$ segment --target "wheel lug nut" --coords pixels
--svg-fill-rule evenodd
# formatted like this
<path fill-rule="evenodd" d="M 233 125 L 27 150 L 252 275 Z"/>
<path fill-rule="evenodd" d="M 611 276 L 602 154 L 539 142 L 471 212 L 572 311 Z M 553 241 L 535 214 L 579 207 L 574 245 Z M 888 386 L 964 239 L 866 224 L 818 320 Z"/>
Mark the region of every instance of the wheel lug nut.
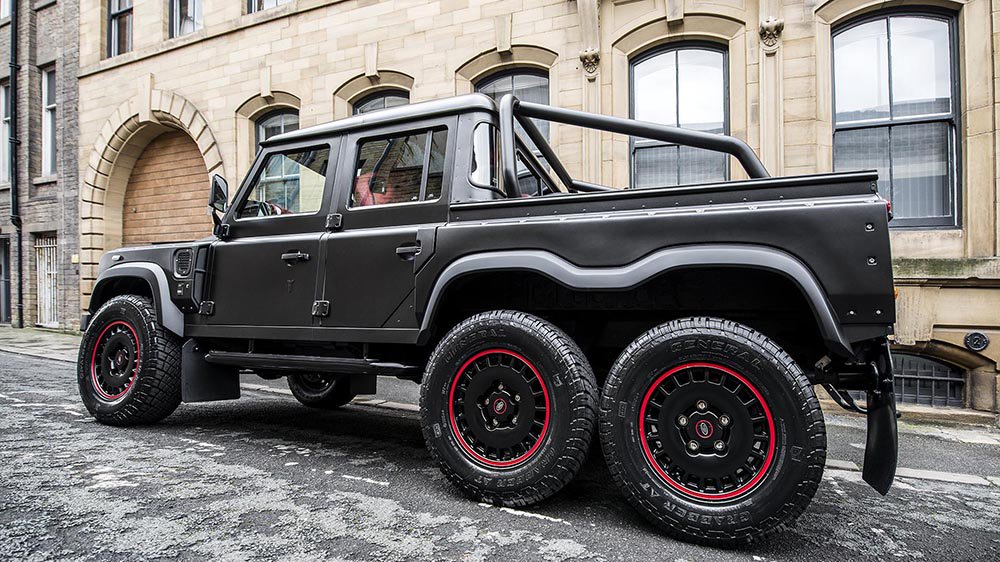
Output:
<path fill-rule="evenodd" d="M 686 427 L 688 425 L 689 421 L 687 417 L 683 415 L 681 415 L 677 420 L 678 425 L 682 427 Z"/>
<path fill-rule="evenodd" d="M 499 423 L 498 420 L 494 419 L 492 420 L 492 424 L 494 427 L 498 426 Z"/>
<path fill-rule="evenodd" d="M 516 425 L 518 420 L 517 416 L 514 416 L 511 420 L 512 425 Z"/>
<path fill-rule="evenodd" d="M 498 386 L 498 390 L 502 391 L 504 388 L 504 387 L 503 383 L 499 383 Z"/>
<path fill-rule="evenodd" d="M 707 409 L 708 405 L 706 401 L 702 400 L 698 400 L 696 403 L 696 408 L 699 410 L 703 411 Z"/>
<path fill-rule="evenodd" d="M 720 451 L 721 451 L 725 448 L 725 444 L 723 441 L 719 440 L 714 442 L 714 446 L 715 450 Z"/>
<path fill-rule="evenodd" d="M 694 442 L 693 440 L 688 443 L 688 447 L 691 451 L 695 451 L 699 448 L 699 444 L 695 441 Z"/>
<path fill-rule="evenodd" d="M 731 422 L 731 418 L 727 415 L 723 414 L 725 415 L 720 416 L 719 421 L 720 425 L 724 426 L 728 426 Z"/>
<path fill-rule="evenodd" d="M 515 402 L 519 402 L 520 400 L 520 396 L 519 394 L 515 394 L 514 397 Z"/>

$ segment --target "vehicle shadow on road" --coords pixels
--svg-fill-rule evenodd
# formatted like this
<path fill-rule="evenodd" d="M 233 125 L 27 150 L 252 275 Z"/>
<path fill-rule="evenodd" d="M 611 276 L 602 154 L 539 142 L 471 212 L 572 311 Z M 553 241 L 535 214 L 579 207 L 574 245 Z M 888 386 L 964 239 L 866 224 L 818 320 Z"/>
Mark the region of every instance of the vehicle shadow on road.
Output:
<path fill-rule="evenodd" d="M 426 450 L 416 413 L 361 406 L 351 406 L 332 411 L 310 409 L 293 402 L 274 400 L 248 407 L 238 402 L 184 405 L 174 415 L 146 431 L 189 433 L 193 431 L 237 439 L 267 458 L 267 448 L 280 441 L 286 447 L 312 451 L 314 459 L 326 456 L 339 461 L 363 456 L 367 466 L 388 470 L 407 479 L 408 495 L 415 498 L 424 493 L 445 501 L 469 501 L 442 478 L 437 478 L 436 465 Z M 578 477 L 553 498 L 522 510 L 580 526 L 600 529 L 601 536 L 623 541 L 657 542 L 671 540 L 629 506 L 611 477 L 597 444 L 591 448 L 587 462 Z M 744 554 L 778 558 L 805 556 L 820 545 L 825 530 L 810 528 L 805 534 L 792 527 L 750 545 L 731 550 Z M 864 518 L 842 505 L 842 500 L 822 487 L 800 526 L 832 525 L 848 529 Z"/>

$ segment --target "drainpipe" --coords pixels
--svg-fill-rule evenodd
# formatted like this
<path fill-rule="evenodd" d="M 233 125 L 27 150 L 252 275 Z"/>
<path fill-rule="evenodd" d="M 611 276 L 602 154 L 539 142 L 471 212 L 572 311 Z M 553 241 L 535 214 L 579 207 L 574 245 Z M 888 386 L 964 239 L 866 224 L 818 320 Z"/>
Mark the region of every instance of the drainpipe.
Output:
<path fill-rule="evenodd" d="M 18 147 L 20 143 L 18 137 L 19 128 L 17 114 L 18 87 L 17 80 L 20 67 L 18 63 L 18 24 L 19 0 L 11 0 L 10 23 L 11 36 L 10 43 L 10 102 L 11 129 L 10 136 L 9 166 L 11 177 L 10 194 L 11 198 L 10 211 L 10 220 L 15 229 L 16 234 L 17 258 L 17 302 L 16 306 L 18 319 L 17 324 L 18 328 L 24 328 L 23 281 L 23 240 L 22 221 L 19 211 L 19 199 Z"/>

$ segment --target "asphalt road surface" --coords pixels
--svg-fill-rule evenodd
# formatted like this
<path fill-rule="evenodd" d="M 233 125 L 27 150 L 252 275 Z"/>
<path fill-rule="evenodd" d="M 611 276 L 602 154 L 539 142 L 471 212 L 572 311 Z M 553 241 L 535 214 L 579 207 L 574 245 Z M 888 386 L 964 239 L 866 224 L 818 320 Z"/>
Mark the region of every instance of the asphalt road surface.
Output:
<path fill-rule="evenodd" d="M 424 448 L 416 414 L 402 406 L 351 405 L 338 412 L 310 411 L 282 392 L 283 381 L 246 380 L 268 388 L 245 389 L 241 400 L 181 406 L 173 416 L 152 427 L 118 429 L 93 423 L 78 399 L 72 364 L 0 353 L 0 559 L 147 560 L 166 557 L 186 559 L 347 560 L 693 560 L 1000 560 L 1000 433 L 915 426 L 901 435 L 901 466 L 912 469 L 884 499 L 862 483 L 853 463 L 861 462 L 864 433 L 859 419 L 829 416 L 830 458 L 835 459 L 813 503 L 794 528 L 744 550 L 724 550 L 696 547 L 664 538 L 627 506 L 613 485 L 597 451 L 580 476 L 551 501 L 525 509 L 511 510 L 481 505 L 460 496 L 439 473 Z M 380 398 L 403 404 L 415 402 L 416 384 L 386 380 Z"/>

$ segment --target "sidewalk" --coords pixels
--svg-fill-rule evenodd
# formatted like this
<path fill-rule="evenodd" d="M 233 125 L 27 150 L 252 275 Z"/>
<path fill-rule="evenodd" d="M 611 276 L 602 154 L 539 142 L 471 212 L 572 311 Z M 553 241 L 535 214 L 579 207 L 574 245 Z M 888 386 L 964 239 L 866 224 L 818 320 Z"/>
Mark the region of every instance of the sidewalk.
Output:
<path fill-rule="evenodd" d="M 81 336 L 67 333 L 32 328 L 18 329 L 2 326 L 0 330 L 0 352 L 8 352 L 72 363 L 76 364 Z M 937 408 L 908 404 L 899 405 L 899 410 L 903 415 L 902 422 L 924 422 L 995 427 L 999 424 L 995 414 L 968 409 L 950 408 Z M 828 412 L 840 415 L 863 417 L 844 410 L 831 401 L 823 390 L 817 389 L 822 408 Z"/>
<path fill-rule="evenodd" d="M 62 332 L 31 328 L 19 329 L 3 326 L 0 329 L 0 351 L 8 352 L 73 363 L 77 361 L 81 336 Z"/>

